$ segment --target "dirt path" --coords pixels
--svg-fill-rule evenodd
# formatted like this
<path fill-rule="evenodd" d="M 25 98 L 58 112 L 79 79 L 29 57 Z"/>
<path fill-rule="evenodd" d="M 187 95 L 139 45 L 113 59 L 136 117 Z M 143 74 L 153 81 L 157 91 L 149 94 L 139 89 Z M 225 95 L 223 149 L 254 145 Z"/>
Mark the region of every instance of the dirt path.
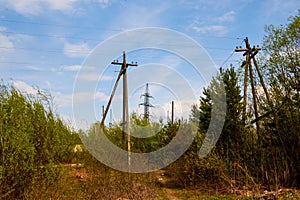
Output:
<path fill-rule="evenodd" d="M 161 183 L 161 187 L 163 188 L 163 196 L 171 200 L 179 200 L 175 194 L 173 189 L 168 186 L 170 186 L 170 182 L 172 182 L 172 179 L 170 177 L 166 176 L 166 174 L 165 170 L 160 170 L 158 171 L 157 172 L 157 178 L 160 183 Z"/>
<path fill-rule="evenodd" d="M 171 200 L 179 200 L 174 193 L 174 191 L 172 189 L 168 188 L 165 189 L 167 197 L 168 198 Z"/>

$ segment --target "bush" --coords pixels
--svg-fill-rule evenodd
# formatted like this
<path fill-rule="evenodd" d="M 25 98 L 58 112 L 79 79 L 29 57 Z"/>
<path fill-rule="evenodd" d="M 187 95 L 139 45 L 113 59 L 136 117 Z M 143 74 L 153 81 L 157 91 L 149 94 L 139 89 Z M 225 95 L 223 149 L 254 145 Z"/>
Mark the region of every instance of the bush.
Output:
<path fill-rule="evenodd" d="M 0 198 L 11 199 L 30 198 L 30 195 L 33 195 L 35 189 L 42 193 L 48 190 L 57 183 L 62 175 L 62 171 L 57 167 L 61 162 L 65 161 L 70 153 L 70 147 L 69 140 L 71 133 L 69 129 L 63 124 L 61 120 L 53 114 L 50 104 L 49 99 L 46 94 L 40 91 L 35 95 L 25 95 L 13 87 L 9 87 L 2 84 L 0 87 L 0 106 L 1 110 L 0 115 Z"/>

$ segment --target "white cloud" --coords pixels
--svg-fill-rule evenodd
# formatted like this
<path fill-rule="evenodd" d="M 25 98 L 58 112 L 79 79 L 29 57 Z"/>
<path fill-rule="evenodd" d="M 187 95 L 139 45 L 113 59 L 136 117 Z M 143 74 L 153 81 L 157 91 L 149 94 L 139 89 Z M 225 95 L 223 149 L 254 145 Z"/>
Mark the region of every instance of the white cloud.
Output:
<path fill-rule="evenodd" d="M 90 66 L 74 65 L 65 65 L 67 66 L 63 66 L 62 65 L 61 70 L 66 71 L 78 71 L 83 68 L 85 72 L 86 71 L 91 71 L 96 69 L 96 67 Z"/>
<path fill-rule="evenodd" d="M 162 26 L 164 19 L 160 15 L 167 11 L 166 10 L 170 8 L 170 4 L 166 3 L 162 1 L 162 3 L 158 6 L 151 6 L 153 5 L 144 6 L 141 4 L 126 4 L 126 9 L 122 12 L 118 14 L 119 16 L 115 18 L 116 20 L 112 22 L 113 27 L 115 27 L 115 24 L 120 24 L 121 26 L 120 28 L 130 29 L 131 28 L 155 26 Z"/>
<path fill-rule="evenodd" d="M 1 51 L 6 50 L 6 51 L 10 50 L 14 48 L 14 45 L 10 37 L 5 36 L 0 34 L 0 41 Z"/>
<path fill-rule="evenodd" d="M 40 67 L 34 66 L 28 66 L 25 68 L 31 71 L 40 72 L 44 71 L 44 69 Z"/>
<path fill-rule="evenodd" d="M 8 30 L 6 29 L 8 28 L 1 26 L 0 26 L 0 32 Z"/>
<path fill-rule="evenodd" d="M 76 71 L 80 70 L 82 66 L 80 65 L 72 65 L 68 66 L 62 66 L 62 70 L 67 71 Z"/>
<path fill-rule="evenodd" d="M 107 102 L 109 99 L 111 97 L 102 92 L 96 92 L 96 93 L 95 97 L 100 99 L 102 101 Z"/>
<path fill-rule="evenodd" d="M 106 4 L 110 1 L 108 0 L 93 0 L 100 3 L 102 3 Z"/>
<path fill-rule="evenodd" d="M 15 46 L 18 46 L 20 43 L 29 39 L 31 39 L 31 36 L 29 36 L 22 34 L 10 34 L 4 33 L 8 30 L 6 27 L 0 26 L 0 58 L 3 59 L 7 59 L 8 57 L 6 53 L 10 53 L 14 51 L 15 50 Z M 14 58 L 15 60 L 15 56 L 14 54 Z"/>
<path fill-rule="evenodd" d="M 79 130 L 77 129 L 76 128 L 76 124 L 74 118 L 69 115 L 64 114 L 60 114 L 60 117 L 64 123 L 65 124 L 70 128 L 74 130 Z"/>
<path fill-rule="evenodd" d="M 222 36 L 226 34 L 228 30 L 227 29 L 225 26 L 219 25 L 212 25 L 208 26 L 198 27 L 194 26 L 193 29 L 198 32 L 201 33 L 205 34 L 206 33 L 214 33 L 219 36 Z"/>
<path fill-rule="evenodd" d="M 8 36 L 1 34 L 1 32 L 6 31 L 7 31 L 7 28 L 2 26 L 0 26 L 0 46 L 1 48 L 0 47 L 1 52 L 5 52 L 10 51 L 14 48 L 13 39 L 15 39 L 11 36 Z"/>
<path fill-rule="evenodd" d="M 19 80 L 12 80 L 11 83 L 12 87 L 13 86 L 22 92 L 29 94 L 33 94 L 33 95 L 37 94 L 38 90 L 36 89 L 24 82 Z"/>
<path fill-rule="evenodd" d="M 72 44 L 67 42 L 64 44 L 64 48 L 63 50 L 64 54 L 70 57 L 83 57 L 87 56 L 90 52 L 91 51 L 89 47 L 86 43 L 78 44 Z"/>
<path fill-rule="evenodd" d="M 91 101 L 89 100 L 101 99 L 99 100 L 107 102 L 109 100 L 110 96 L 107 95 L 102 92 L 91 93 L 87 92 L 77 92 L 79 93 L 75 93 L 70 97 L 76 99 L 76 101 L 72 103 L 77 103 L 75 104 L 81 103 L 79 104 L 83 103 Z"/>
<path fill-rule="evenodd" d="M 35 14 L 40 13 L 41 9 L 41 2 L 38 0 L 25 0 L 27 1 L 21 0 L 1 0 L 1 4 L 8 8 L 12 9 L 19 13 L 24 14 Z"/>
<path fill-rule="evenodd" d="M 217 0 L 191 0 L 187 1 L 185 0 L 181 0 L 181 4 L 184 6 L 192 7 L 193 9 L 198 10 L 206 10 L 212 13 L 215 11 L 219 11 L 231 9 L 236 8 L 240 9 L 239 10 L 244 7 L 249 7 L 249 4 L 256 1 L 243 0 L 239 0 L 238 3 L 234 0 L 221 0 L 223 1 Z M 264 10 L 266 10 L 265 8 L 264 6 Z"/>
<path fill-rule="evenodd" d="M 60 92 L 52 91 L 50 90 L 54 105 L 56 107 L 59 109 L 64 107 L 68 107 L 72 106 L 72 94 L 63 94 Z M 24 93 L 32 95 L 36 95 L 38 93 L 38 89 L 35 88 L 27 84 L 26 82 L 18 80 L 12 80 L 10 83 L 11 85 L 19 90 Z M 48 86 L 51 87 L 49 82 L 48 81 Z"/>
<path fill-rule="evenodd" d="M 71 107 L 72 105 L 72 94 L 63 94 L 59 92 L 53 92 L 52 94 L 54 98 L 54 105 L 58 107 L 56 108 Z"/>
<path fill-rule="evenodd" d="M 299 9 L 299 0 L 288 0 L 290 1 L 282 0 L 272 0 L 268 1 L 263 1 L 263 5 L 260 7 L 263 8 L 260 13 L 262 17 L 267 18 L 274 17 L 276 14 L 276 16 L 285 15 L 290 16 L 296 14 L 297 14 L 297 10 Z M 264 9 L 267 8 L 269 9 Z"/>
<path fill-rule="evenodd" d="M 50 68 L 50 71 L 55 73 L 59 75 L 61 75 L 65 72 L 77 72 L 80 70 L 84 69 L 84 72 L 87 72 L 95 70 L 97 68 L 90 66 L 84 66 L 84 67 L 80 65 L 65 65 L 58 67 L 54 67 Z M 98 76 L 94 74 L 90 73 L 91 74 L 84 74 L 82 71 L 81 74 L 79 77 L 76 77 L 83 80 L 98 80 Z M 31 70 L 39 71 L 43 71 L 40 68 L 30 67 Z M 106 77 L 104 77 L 104 79 L 109 79 Z"/>
<path fill-rule="evenodd" d="M 92 81 L 104 81 L 111 80 L 114 78 L 111 76 L 101 76 L 101 77 L 97 74 L 90 74 L 92 73 L 88 74 L 87 73 L 85 74 L 80 74 L 76 77 L 81 80 Z"/>
<path fill-rule="evenodd" d="M 62 11 L 69 11 L 73 9 L 73 3 L 77 1 L 75 0 L 44 0 L 44 2 L 48 5 L 50 9 Z"/>
<path fill-rule="evenodd" d="M 99 79 L 99 75 L 97 74 L 79 74 L 77 77 L 77 79 L 81 80 L 94 81 L 98 81 Z"/>
<path fill-rule="evenodd" d="M 174 116 L 175 120 L 178 119 L 184 118 L 185 119 L 189 119 L 190 114 L 192 105 L 196 103 L 192 100 L 181 100 L 177 101 L 174 101 Z M 151 108 L 150 109 L 151 119 L 155 121 L 157 121 L 161 118 L 166 122 L 168 119 L 171 120 L 171 111 L 172 109 L 171 102 L 167 102 L 162 105 L 156 105 L 155 107 Z M 139 114 L 143 113 L 143 107 L 141 107 L 138 112 Z"/>
<path fill-rule="evenodd" d="M 160 61 L 158 62 L 161 64 L 172 67 L 173 68 L 177 68 L 175 67 L 180 66 L 181 63 L 182 65 L 182 59 L 177 56 L 173 55 L 169 55 L 169 56 L 162 57 L 164 58 Z"/>
<path fill-rule="evenodd" d="M 233 22 L 235 19 L 235 12 L 233 11 L 229 11 L 231 12 L 228 12 L 221 16 L 215 19 L 215 21 L 220 22 Z"/>
<path fill-rule="evenodd" d="M 0 5 L 2 5 L 17 12 L 18 13 L 25 15 L 37 15 L 42 13 L 47 10 L 55 10 L 60 11 L 66 13 L 71 13 L 75 10 L 80 9 L 80 2 L 91 2 L 99 4 L 101 7 L 105 7 L 109 4 L 109 0 L 0 0 Z"/>

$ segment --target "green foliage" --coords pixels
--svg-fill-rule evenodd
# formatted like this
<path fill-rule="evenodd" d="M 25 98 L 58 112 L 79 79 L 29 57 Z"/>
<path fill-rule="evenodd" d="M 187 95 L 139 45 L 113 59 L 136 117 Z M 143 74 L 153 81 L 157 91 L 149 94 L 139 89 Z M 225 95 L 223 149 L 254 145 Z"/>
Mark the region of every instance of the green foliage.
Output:
<path fill-rule="evenodd" d="M 203 94 L 200 98 L 199 105 L 192 105 L 190 121 L 164 125 L 160 123 L 145 120 L 133 113 L 131 117 L 131 131 L 134 135 L 143 132 L 144 136 L 153 136 L 144 138 L 131 137 L 131 143 L 132 151 L 141 153 L 154 151 L 168 144 L 176 134 L 180 126 L 197 126 L 198 130 L 195 134 L 195 140 L 185 154 L 173 164 L 167 168 L 174 178 L 184 187 L 200 187 L 203 182 L 212 187 L 228 187 L 233 190 L 245 187 L 255 189 L 263 186 L 269 189 L 281 186 L 300 187 L 300 161 L 299 157 L 300 147 L 300 70 L 299 57 L 300 19 L 299 15 L 290 18 L 288 25 L 276 27 L 271 25 L 266 28 L 267 34 L 264 39 L 264 58 L 259 60 L 262 67 L 262 73 L 267 84 L 272 103 L 270 105 L 264 95 L 258 95 L 258 106 L 260 115 L 271 113 L 259 121 L 261 132 L 257 134 L 255 125 L 245 126 L 242 120 L 242 113 L 243 105 L 238 75 L 235 68 L 221 69 L 219 74 L 213 78 L 211 85 L 203 90 Z M 224 127 L 216 146 L 207 157 L 200 159 L 197 154 L 209 129 L 217 130 L 210 122 L 212 117 L 222 122 L 221 118 L 225 119 Z M 126 136 L 122 139 L 122 127 L 117 124 L 105 129 L 105 133 L 113 143 L 126 150 Z M 226 100 L 226 117 L 220 113 L 221 108 L 212 108 L 219 103 L 218 101 Z M 226 95 L 220 92 L 223 85 Z M 92 127 L 91 132 L 96 128 Z"/>
<path fill-rule="evenodd" d="M 264 95 L 259 97 L 259 113 L 262 114 L 271 113 L 259 121 L 261 129 L 259 136 L 255 130 L 255 126 L 244 127 L 241 117 L 242 110 L 241 93 L 237 74 L 233 67 L 225 70 L 220 69 L 220 74 L 212 80 L 211 84 L 208 88 L 204 89 L 203 95 L 200 99 L 200 104 L 198 108 L 195 104 L 192 108 L 191 122 L 199 126 L 199 131 L 197 138 L 187 153 L 177 162 L 178 166 L 184 174 L 182 182 L 188 183 L 194 186 L 200 184 L 202 179 L 212 182 L 222 180 L 231 186 L 231 188 L 238 188 L 245 186 L 256 189 L 263 185 L 270 189 L 280 186 L 290 187 L 293 186 L 300 187 L 300 161 L 299 157 L 300 147 L 300 136 L 299 132 L 300 126 L 300 54 L 299 50 L 300 44 L 300 10 L 298 15 L 290 18 L 288 24 L 284 26 L 275 27 L 271 25 L 266 28 L 267 34 L 264 39 L 264 47 L 265 57 L 262 61 L 263 67 L 262 71 L 267 83 L 272 102 L 270 105 Z M 216 88 L 220 82 L 224 83 L 226 94 L 226 101 L 227 105 L 225 123 L 220 137 L 215 150 L 204 160 L 197 158 L 197 152 L 202 143 L 202 139 L 210 124 L 213 101 L 211 97 L 217 91 Z M 211 163 L 214 167 L 210 169 L 214 173 L 207 173 L 208 167 Z"/>
<path fill-rule="evenodd" d="M 183 174 L 181 182 L 183 182 L 185 186 L 189 185 L 195 187 L 200 186 L 201 183 L 205 182 L 209 185 L 214 184 L 222 185 L 224 173 L 225 174 L 229 173 L 231 168 L 233 168 L 234 160 L 237 160 L 239 147 L 238 144 L 242 142 L 240 128 L 241 124 L 239 119 L 240 115 L 241 105 L 240 106 L 241 99 L 239 86 L 237 85 L 238 79 L 233 67 L 224 71 L 220 70 L 220 74 L 212 80 L 211 84 L 208 88 L 204 88 L 202 97 L 200 97 L 200 103 L 199 108 L 192 106 L 192 115 L 191 122 L 198 124 L 199 128 L 194 141 L 187 153 L 177 163 Z M 210 123 L 213 103 L 216 107 L 218 102 L 223 100 L 227 102 L 226 117 L 224 127 L 216 148 L 210 154 L 204 158 L 199 159 L 198 152 L 209 127 L 213 129 L 212 125 Z M 215 125 L 222 125 L 221 120 L 222 116 L 219 112 L 221 112 L 220 108 L 216 108 L 215 109 L 214 113 L 217 117 L 213 119 L 221 122 Z M 224 84 L 226 96 L 226 99 L 220 88 Z M 214 98 L 211 98 L 212 94 Z M 222 158 L 226 158 L 223 161 Z"/>
<path fill-rule="evenodd" d="M 241 100 L 242 100 L 240 88 L 238 84 L 238 78 L 236 73 L 233 67 L 225 70 L 220 69 L 220 78 L 224 83 L 226 95 L 226 103 L 227 107 L 226 112 L 226 117 L 222 133 L 219 139 L 218 144 L 221 149 L 226 149 L 226 152 L 222 153 L 228 157 L 235 158 L 239 151 L 240 145 L 242 146 L 243 138 L 241 134 L 241 129 L 242 125 L 241 118 L 242 105 Z"/>
<path fill-rule="evenodd" d="M 289 19 L 289 23 L 285 25 L 281 25 L 277 27 L 270 25 L 266 27 L 267 34 L 264 38 L 265 56 L 263 60 L 263 66 L 270 85 L 270 91 L 275 113 L 267 118 L 263 123 L 265 127 L 265 134 L 263 138 L 264 142 L 273 144 L 271 146 L 266 144 L 266 156 L 264 158 L 269 165 L 264 167 L 271 171 L 265 179 L 272 184 L 276 184 L 283 183 L 284 186 L 300 186 L 300 161 L 299 157 L 300 147 L 300 136 L 299 132 L 300 126 L 300 43 L 300 9 L 297 15 Z"/>
<path fill-rule="evenodd" d="M 259 96 L 258 102 L 259 114 L 271 113 L 259 121 L 261 132 L 257 133 L 252 125 L 245 127 L 242 121 L 242 97 L 236 69 L 232 67 L 224 70 L 220 68 L 220 73 L 214 78 L 209 86 L 204 89 L 198 105 L 192 105 L 190 122 L 181 121 L 166 124 L 146 120 L 133 113 L 130 119 L 131 134 L 137 136 L 142 134 L 143 138 L 131 136 L 131 152 L 145 153 L 157 150 L 167 145 L 176 135 L 180 127 L 190 134 L 195 134 L 195 139 L 187 151 L 174 163 L 164 169 L 173 181 L 173 186 L 189 187 L 220 191 L 228 190 L 233 191 L 243 188 L 255 190 L 261 187 L 268 189 L 283 187 L 300 187 L 300 133 L 300 25 L 300 9 L 297 15 L 290 18 L 288 24 L 276 27 L 272 25 L 266 27 L 267 34 L 264 38 L 264 54 L 261 60 L 262 72 L 267 84 L 267 88 L 271 97 L 271 105 L 263 95 Z M 59 183 L 64 172 L 60 164 L 80 161 L 84 163 L 89 177 L 79 190 L 83 193 L 82 198 L 97 198 L 116 199 L 120 197 L 132 199 L 155 198 L 155 178 L 154 174 L 132 175 L 110 169 L 97 161 L 87 152 L 79 153 L 71 152 L 74 146 L 81 143 L 79 135 L 88 142 L 96 142 L 99 131 L 99 122 L 92 125 L 88 133 L 81 131 L 76 134 L 72 133 L 59 117 L 53 113 L 49 95 L 40 91 L 35 95 L 25 95 L 14 88 L 0 83 L 0 199 L 54 199 L 59 198 Z M 217 130 L 215 126 L 223 124 L 222 117 L 225 120 L 221 135 L 215 147 L 205 158 L 199 158 L 198 154 L 208 130 Z M 109 127 L 105 127 L 104 134 L 116 145 L 127 151 L 127 135 L 123 138 L 122 127 L 118 124 L 114 124 Z M 214 107 L 220 101 L 226 101 L 226 116 L 222 115 L 220 107 Z M 226 196 L 206 198 L 207 199 L 234 199 Z M 294 193 L 287 193 L 285 198 L 294 198 Z M 191 132 L 189 127 L 198 127 L 197 132 Z M 221 93 L 223 85 L 226 94 Z M 211 124 L 213 120 L 221 123 Z"/>
<path fill-rule="evenodd" d="M 200 101 L 199 112 L 200 110 L 199 119 L 200 122 L 199 127 L 199 131 L 203 133 L 207 132 L 210 122 L 211 119 L 212 103 L 211 101 L 210 90 L 205 88 L 204 89 L 203 93 L 204 97 L 200 97 Z"/>
<path fill-rule="evenodd" d="M 179 123 L 164 125 L 162 123 L 152 122 L 148 121 L 143 118 L 138 116 L 134 113 L 133 113 L 130 120 L 131 142 L 131 151 L 141 153 L 151 152 L 157 150 L 161 148 L 170 142 L 175 135 L 179 127 Z M 125 150 L 127 150 L 127 133 L 123 139 L 122 136 L 122 127 L 115 124 L 110 127 L 105 127 L 105 132 L 106 136 L 110 139 L 112 143 Z M 93 129 L 99 124 L 94 124 L 88 134 L 92 136 Z"/>
<path fill-rule="evenodd" d="M 34 188 L 40 188 L 40 192 L 49 190 L 53 185 L 57 184 L 63 171 L 56 167 L 59 163 L 67 161 L 71 151 L 71 147 L 69 141 L 71 134 L 70 130 L 63 124 L 61 120 L 52 113 L 46 94 L 42 92 L 38 92 L 36 96 L 24 95 L 15 88 L 6 86 L 2 84 L 0 87 L 0 105 L 1 109 L 0 116 L 0 189 L 0 197 L 9 199 L 16 198 L 29 198 Z"/>

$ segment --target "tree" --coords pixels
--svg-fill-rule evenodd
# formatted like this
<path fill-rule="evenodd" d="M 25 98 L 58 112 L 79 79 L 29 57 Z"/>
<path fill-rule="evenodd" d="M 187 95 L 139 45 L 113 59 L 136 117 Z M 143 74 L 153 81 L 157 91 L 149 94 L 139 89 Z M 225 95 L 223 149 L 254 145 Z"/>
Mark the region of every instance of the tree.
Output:
<path fill-rule="evenodd" d="M 66 161 L 71 153 L 70 139 L 71 135 L 71 131 L 65 126 L 60 118 L 55 116 L 47 103 L 48 101 L 45 94 L 40 91 L 34 96 L 23 94 L 15 88 L 0 84 L 0 177 L 0 198 L 9 199 L 28 199 L 43 198 L 45 194 L 53 192 L 53 188 L 57 189 L 62 173 L 61 168 L 54 167 L 62 162 Z"/>
<path fill-rule="evenodd" d="M 208 129 L 210 122 L 211 118 L 212 102 L 210 94 L 210 89 L 208 88 L 204 88 L 203 93 L 204 96 L 200 97 L 199 115 L 199 131 L 202 133 L 206 133 Z"/>
<path fill-rule="evenodd" d="M 224 70 L 221 67 L 220 72 L 220 76 L 224 83 L 226 94 L 226 107 L 227 105 L 226 113 L 226 117 L 222 133 L 219 139 L 220 148 L 226 149 L 225 150 L 228 158 L 232 158 L 237 157 L 239 153 L 239 149 L 241 148 L 242 144 L 243 137 L 241 129 L 242 125 L 241 117 L 242 105 L 241 101 L 242 99 L 240 88 L 238 84 L 238 78 L 237 74 L 231 65 L 231 68 Z"/>
<path fill-rule="evenodd" d="M 266 27 L 266 35 L 263 42 L 264 46 L 264 53 L 263 68 L 266 72 L 267 77 L 274 106 L 275 113 L 274 114 L 278 121 L 278 127 L 275 127 L 274 123 L 269 123 L 265 125 L 271 133 L 266 141 L 267 142 L 271 140 L 272 144 L 276 149 L 274 156 L 282 161 L 274 163 L 274 166 L 278 174 L 276 178 L 286 186 L 300 186 L 300 155 L 299 157 L 300 148 L 300 93 L 300 13 L 299 9 L 296 16 L 289 18 L 289 23 L 285 25 L 281 25 L 277 27 L 270 25 Z"/>

